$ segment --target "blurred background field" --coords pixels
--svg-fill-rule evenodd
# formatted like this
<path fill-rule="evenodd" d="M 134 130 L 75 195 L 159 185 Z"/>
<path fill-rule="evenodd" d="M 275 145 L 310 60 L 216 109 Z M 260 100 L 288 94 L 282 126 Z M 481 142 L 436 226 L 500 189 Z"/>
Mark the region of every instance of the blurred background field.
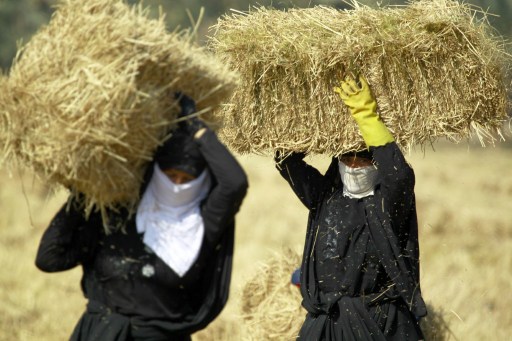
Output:
<path fill-rule="evenodd" d="M 441 318 L 449 329 L 439 340 L 510 340 L 512 333 L 512 297 L 510 293 L 512 277 L 512 148 L 510 126 L 505 126 L 507 142 L 484 148 L 473 142 L 456 145 L 441 142 L 425 149 L 412 151 L 407 157 L 415 170 L 420 234 L 422 287 L 426 301 L 433 309 L 433 316 Z M 66 193 L 49 193 L 44 185 L 34 180 L 32 174 L 8 173 L 5 169 L 0 172 L 0 341 L 25 340 L 55 341 L 67 339 L 85 306 L 79 284 L 81 273 L 79 269 L 57 274 L 45 274 L 36 269 L 34 261 L 39 239 L 51 218 L 65 200 Z M 272 159 L 255 156 L 238 156 L 249 176 L 250 189 L 238 217 L 232 287 L 229 303 L 221 316 L 204 331 L 194 336 L 194 340 L 237 340 L 250 339 L 240 317 L 242 288 L 267 259 L 286 248 L 301 253 L 308 213 L 275 170 Z M 16 41 L 29 38 L 51 16 L 53 0 L 0 0 L 0 67 L 7 71 L 16 50 Z M 192 16 L 198 16 L 200 5 L 205 6 L 205 17 L 200 27 L 199 41 L 207 34 L 207 27 L 230 8 L 246 11 L 249 1 L 223 0 L 206 2 L 198 0 L 146 0 L 155 10 L 161 4 L 167 14 L 170 29 L 178 25 L 187 26 L 191 23 L 184 9 L 190 8 Z M 497 29 L 508 38 L 512 33 L 512 0 L 471 0 L 470 2 L 499 15 L 490 19 Z M 309 1 L 295 0 L 295 6 L 326 4 L 341 8 L 347 6 L 340 0 Z M 292 1 L 268 1 L 256 2 L 263 5 L 271 3 L 278 7 L 291 7 Z M 397 4 L 405 1 L 369 0 L 360 2 L 368 4 Z M 309 160 L 323 170 L 329 161 L 320 157 Z"/>
<path fill-rule="evenodd" d="M 451 332 L 443 334 L 447 340 L 509 340 L 512 332 L 512 297 L 509 293 L 512 280 L 512 178 L 509 173 L 512 166 L 512 146 L 511 142 L 485 148 L 472 144 L 436 144 L 434 149 L 413 151 L 407 158 L 415 170 L 417 179 L 416 192 L 418 204 L 423 292 L 426 300 L 437 317 L 442 317 Z M 30 174 L 8 174 L 3 171 L 0 190 L 0 294 L 0 340 L 66 340 L 83 310 L 85 303 L 79 285 L 81 273 L 79 269 L 57 274 L 44 274 L 35 268 L 34 259 L 40 237 L 49 221 L 65 199 L 65 192 L 49 196 L 43 184 L 34 182 Z M 301 253 L 305 229 L 307 212 L 275 170 L 272 159 L 256 156 L 238 156 L 249 176 L 250 189 L 237 220 L 237 228 L 232 288 L 229 302 L 223 313 L 209 328 L 195 336 L 195 340 L 241 340 L 251 335 L 244 335 L 244 325 L 240 316 L 241 292 L 247 281 L 268 258 L 288 248 Z M 319 157 L 308 160 L 323 171 L 328 160 Z M 289 282 L 289 278 L 283 276 L 283 281 Z"/>

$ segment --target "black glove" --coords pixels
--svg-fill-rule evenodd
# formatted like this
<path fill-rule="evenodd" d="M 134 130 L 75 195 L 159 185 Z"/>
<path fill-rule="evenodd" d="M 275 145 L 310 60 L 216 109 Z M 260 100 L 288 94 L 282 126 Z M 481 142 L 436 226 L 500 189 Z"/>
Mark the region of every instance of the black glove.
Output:
<path fill-rule="evenodd" d="M 282 163 L 292 164 L 295 162 L 299 162 L 305 158 L 306 154 L 303 152 L 293 152 L 287 155 L 283 152 L 278 150 L 276 150 L 274 156 L 274 158 L 275 164 L 278 170 L 281 170 Z"/>
<path fill-rule="evenodd" d="M 306 154 L 303 152 L 294 152 L 290 153 L 285 156 L 284 157 L 285 153 L 279 150 L 276 150 L 274 154 L 274 160 L 276 163 L 280 163 L 285 160 L 301 160 L 305 158 Z"/>
<path fill-rule="evenodd" d="M 280 150 L 276 150 L 274 154 L 274 161 L 275 163 L 279 163 L 284 160 L 283 154 Z"/>
<path fill-rule="evenodd" d="M 191 98 L 185 95 L 180 92 L 175 92 L 175 98 L 179 100 L 179 104 L 181 108 L 181 111 L 178 117 L 181 118 L 186 118 L 179 123 L 179 127 L 183 129 L 193 136 L 197 131 L 208 126 L 196 116 L 191 116 L 196 112 L 196 108 L 195 101 Z"/>
<path fill-rule="evenodd" d="M 196 106 L 195 101 L 191 98 L 185 95 L 180 92 L 176 92 L 178 93 L 175 93 L 175 98 L 179 100 L 179 104 L 181 108 L 181 111 L 179 115 L 180 118 L 189 116 L 195 112 L 196 112 Z"/>

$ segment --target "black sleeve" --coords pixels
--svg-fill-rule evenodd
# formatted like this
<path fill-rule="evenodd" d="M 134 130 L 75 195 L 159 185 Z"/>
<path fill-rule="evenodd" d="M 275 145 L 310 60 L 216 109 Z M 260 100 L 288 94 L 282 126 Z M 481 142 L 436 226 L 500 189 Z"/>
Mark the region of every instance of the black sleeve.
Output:
<path fill-rule="evenodd" d="M 67 270 L 72 268 L 87 261 L 93 251 L 93 247 L 97 234 L 97 228 L 94 232 L 92 227 L 87 226 L 86 222 L 81 212 L 77 211 L 72 203 L 65 203 L 52 220 L 43 235 L 39 245 L 35 263 L 38 268 L 45 272 L 55 272 Z"/>
<path fill-rule="evenodd" d="M 302 153 L 294 153 L 281 160 L 276 159 L 276 167 L 282 176 L 289 184 L 297 196 L 306 207 L 311 210 L 315 207 L 319 199 L 320 193 L 324 186 L 324 176 L 316 169 L 306 163 L 303 159 L 306 156 Z"/>
<path fill-rule="evenodd" d="M 234 219 L 235 215 L 238 211 L 247 192 L 248 184 L 247 176 L 242 168 L 235 158 L 219 140 L 214 132 L 208 129 L 201 137 L 196 140 L 200 150 L 208 165 L 209 170 L 211 171 L 216 181 L 215 187 L 212 190 L 202 206 L 202 216 L 205 223 L 205 236 L 211 243 L 215 243 L 222 234 L 225 227 L 229 225 Z"/>
<path fill-rule="evenodd" d="M 415 178 L 414 171 L 406 161 L 399 147 L 394 142 L 373 149 L 373 156 L 379 171 L 380 183 L 382 194 L 383 205 L 388 208 L 388 212 L 390 216 L 394 233 L 397 235 L 404 253 L 404 258 L 410 265 L 413 272 L 415 281 L 419 284 L 420 272 L 419 256 L 418 227 L 414 189 L 415 183 Z"/>
<path fill-rule="evenodd" d="M 406 161 L 401 151 L 396 143 L 392 142 L 383 146 L 373 147 L 373 157 L 379 173 L 379 177 L 378 182 L 387 204 L 390 209 L 389 211 L 394 221 L 406 221 L 410 215 L 410 209 L 414 207 L 414 194 L 415 178 L 413 170 Z"/>

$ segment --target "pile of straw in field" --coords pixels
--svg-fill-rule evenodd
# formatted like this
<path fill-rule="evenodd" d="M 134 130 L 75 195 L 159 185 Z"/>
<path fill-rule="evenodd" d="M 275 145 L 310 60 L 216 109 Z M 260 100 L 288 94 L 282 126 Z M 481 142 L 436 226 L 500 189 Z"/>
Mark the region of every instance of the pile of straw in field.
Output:
<path fill-rule="evenodd" d="M 428 315 L 420 320 L 420 324 L 425 340 L 446 341 L 451 340 L 453 335 L 452 331 L 451 331 L 447 320 L 445 316 L 445 312 L 441 308 L 436 308 L 430 304 L 427 304 Z"/>
<path fill-rule="evenodd" d="M 418 0 L 405 6 L 374 9 L 354 3 L 352 10 L 340 10 L 322 6 L 284 11 L 257 7 L 246 13 L 234 12 L 221 18 L 212 29 L 209 47 L 230 66 L 242 74 L 242 85 L 218 114 L 226 120 L 221 133 L 223 140 L 236 152 L 266 154 L 275 150 L 335 155 L 364 146 L 356 126 L 338 96 L 332 90 L 345 75 L 365 74 L 378 101 L 379 112 L 401 146 L 423 145 L 441 137 L 456 141 L 476 134 L 483 142 L 494 142 L 500 135 L 499 130 L 507 116 L 507 97 L 510 56 L 506 54 L 503 41 L 487 23 L 485 14 L 478 20 L 477 9 L 466 4 L 451 0 Z"/>
<path fill-rule="evenodd" d="M 295 340 L 305 317 L 305 311 L 301 306 L 301 297 L 299 288 L 291 284 L 291 276 L 293 272 L 300 264 L 300 256 L 295 252 L 286 248 L 282 253 L 276 254 L 259 267 L 254 274 L 246 283 L 242 289 L 241 298 L 241 314 L 243 321 L 241 336 L 249 340 Z"/>
<path fill-rule="evenodd" d="M 251 278 L 250 277 L 242 288 L 240 307 L 243 323 L 240 327 L 239 333 L 246 340 L 295 340 L 304 321 L 306 312 L 301 306 L 301 300 L 300 289 L 291 284 L 291 276 L 293 272 L 300 264 L 300 255 L 294 251 L 287 248 L 271 257 L 260 266 Z M 443 311 L 428 304 L 428 316 L 421 320 L 421 327 L 427 340 L 450 340 L 452 334 Z"/>
<path fill-rule="evenodd" d="M 209 341 L 216 340 L 237 341 L 244 340 L 243 336 L 240 329 L 240 321 L 238 316 L 233 316 L 227 317 L 228 315 L 224 314 L 221 315 L 204 329 L 193 334 L 192 341 Z"/>
<path fill-rule="evenodd" d="M 164 139 L 175 122 L 179 109 L 173 94 L 180 91 L 194 98 L 206 121 L 214 122 L 210 111 L 231 94 L 238 81 L 237 75 L 230 71 L 209 52 L 192 41 L 195 35 L 191 30 L 167 32 L 163 15 L 156 19 L 150 18 L 148 9 L 141 6 L 130 7 L 121 0 L 61 0 L 48 25 L 40 30 L 19 52 L 9 76 L 8 85 L 15 103 L 9 108 L 15 152 L 21 164 L 31 167 L 50 185 L 61 184 L 86 195 L 86 211 L 122 206 L 132 207 L 137 200 L 143 174 L 156 148 Z"/>

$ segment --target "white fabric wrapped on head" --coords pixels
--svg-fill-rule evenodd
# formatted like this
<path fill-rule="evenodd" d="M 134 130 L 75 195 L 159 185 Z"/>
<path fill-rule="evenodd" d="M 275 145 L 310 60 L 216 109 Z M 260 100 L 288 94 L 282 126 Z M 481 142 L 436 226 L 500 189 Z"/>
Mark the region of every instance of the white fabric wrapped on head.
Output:
<path fill-rule="evenodd" d="M 207 169 L 202 172 L 200 176 L 193 180 L 184 184 L 174 184 L 163 172 L 155 162 L 153 175 L 144 193 L 137 210 L 136 223 L 137 231 L 144 234 L 143 241 L 155 254 L 182 278 L 197 259 L 201 248 L 204 235 L 204 225 L 200 210 L 200 203 L 208 195 L 211 185 L 211 179 Z"/>
<path fill-rule="evenodd" d="M 346 165 L 342 162 L 338 161 L 339 171 L 343 185 L 343 195 L 352 198 L 359 199 L 368 196 L 373 195 L 378 172 L 376 167 L 373 165 L 362 167 L 353 168 Z"/>

